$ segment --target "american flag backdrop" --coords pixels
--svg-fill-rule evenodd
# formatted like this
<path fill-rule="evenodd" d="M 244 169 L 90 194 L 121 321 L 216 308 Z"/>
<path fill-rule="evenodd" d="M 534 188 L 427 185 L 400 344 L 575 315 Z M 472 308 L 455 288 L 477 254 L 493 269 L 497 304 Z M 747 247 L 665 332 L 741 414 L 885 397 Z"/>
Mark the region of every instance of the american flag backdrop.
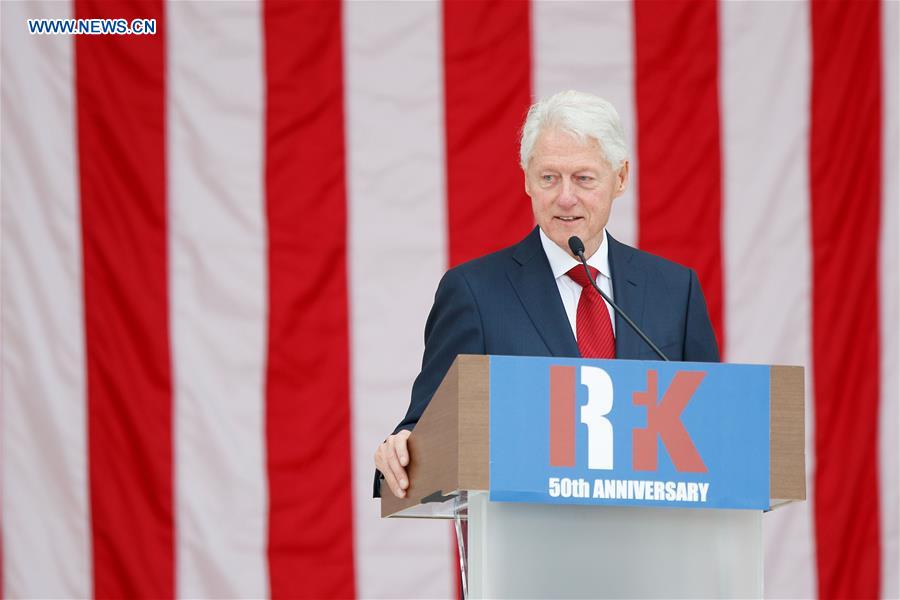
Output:
<path fill-rule="evenodd" d="M 631 144 L 631 190 L 616 201 L 609 231 L 619 239 L 693 267 L 700 275 L 725 361 L 806 365 L 808 499 L 764 515 L 767 597 L 899 597 L 898 449 L 898 84 L 898 1 L 722 2 L 704 0 L 588 2 L 504 1 L 2 1 L 2 116 L 2 398 L 0 402 L 0 555 L 3 598 L 168 597 L 454 597 L 454 542 L 446 522 L 380 520 L 371 493 L 373 452 L 403 415 L 421 358 L 423 326 L 438 280 L 447 267 L 518 241 L 534 224 L 517 159 L 517 130 L 531 101 L 568 88 L 597 93 L 617 105 Z M 29 35 L 27 18 L 156 18 L 156 35 Z"/>

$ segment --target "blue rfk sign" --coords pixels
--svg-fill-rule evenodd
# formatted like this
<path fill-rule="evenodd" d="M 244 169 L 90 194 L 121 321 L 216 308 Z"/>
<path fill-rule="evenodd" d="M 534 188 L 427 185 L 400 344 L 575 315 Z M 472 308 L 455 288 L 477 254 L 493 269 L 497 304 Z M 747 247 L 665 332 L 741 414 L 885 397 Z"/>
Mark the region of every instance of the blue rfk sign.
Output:
<path fill-rule="evenodd" d="M 491 496 L 492 500 L 616 504 L 689 505 L 741 508 L 768 508 L 768 367 L 645 361 L 491 357 Z"/>

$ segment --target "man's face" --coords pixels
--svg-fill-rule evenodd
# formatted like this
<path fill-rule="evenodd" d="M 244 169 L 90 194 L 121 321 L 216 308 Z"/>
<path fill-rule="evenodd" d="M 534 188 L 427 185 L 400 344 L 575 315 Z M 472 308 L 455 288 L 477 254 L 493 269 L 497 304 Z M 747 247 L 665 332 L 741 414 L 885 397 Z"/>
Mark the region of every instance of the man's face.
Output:
<path fill-rule="evenodd" d="M 618 171 L 614 171 L 604 157 L 598 142 L 590 137 L 584 144 L 573 136 L 560 130 L 548 129 L 539 134 L 525 172 L 525 189 L 531 199 L 535 220 L 547 236 L 569 253 L 568 239 L 575 234 L 585 243 L 585 254 L 588 258 L 598 249 L 602 239 L 602 231 L 608 221 L 613 200 L 623 193 L 627 181 L 628 165 L 627 160 Z"/>

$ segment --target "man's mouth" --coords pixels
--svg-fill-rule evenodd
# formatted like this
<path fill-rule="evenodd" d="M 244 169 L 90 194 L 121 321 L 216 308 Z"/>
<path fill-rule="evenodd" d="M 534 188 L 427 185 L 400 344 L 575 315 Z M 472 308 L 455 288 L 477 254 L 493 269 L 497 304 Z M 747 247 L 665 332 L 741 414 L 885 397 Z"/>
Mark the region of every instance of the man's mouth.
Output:
<path fill-rule="evenodd" d="M 555 218 L 560 220 L 564 222 L 573 222 L 582 219 L 582 217 L 576 216 L 557 216 Z"/>

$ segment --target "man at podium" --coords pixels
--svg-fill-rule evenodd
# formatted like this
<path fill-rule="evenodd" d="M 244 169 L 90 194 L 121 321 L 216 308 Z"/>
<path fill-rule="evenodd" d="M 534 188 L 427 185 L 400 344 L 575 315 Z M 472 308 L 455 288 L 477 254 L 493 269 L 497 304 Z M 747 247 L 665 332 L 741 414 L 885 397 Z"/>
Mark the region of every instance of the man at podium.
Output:
<path fill-rule="evenodd" d="M 698 278 L 693 270 L 618 242 L 606 230 L 613 200 L 627 189 L 629 170 L 627 147 L 618 114 L 610 102 L 590 94 L 567 90 L 532 105 L 523 124 L 519 159 L 537 227 L 520 243 L 450 269 L 441 280 L 425 328 L 425 347 L 421 372 L 414 382 L 409 410 L 392 435 L 377 447 L 375 493 L 378 497 L 381 473 L 394 495 L 403 497 L 409 484 L 405 469 L 409 460 L 406 441 L 454 359 L 460 354 L 480 354 L 638 359 L 657 359 L 657 353 L 593 287 L 595 283 L 668 359 L 680 361 L 719 361 L 719 352 Z M 582 249 L 587 268 L 575 254 Z"/>

